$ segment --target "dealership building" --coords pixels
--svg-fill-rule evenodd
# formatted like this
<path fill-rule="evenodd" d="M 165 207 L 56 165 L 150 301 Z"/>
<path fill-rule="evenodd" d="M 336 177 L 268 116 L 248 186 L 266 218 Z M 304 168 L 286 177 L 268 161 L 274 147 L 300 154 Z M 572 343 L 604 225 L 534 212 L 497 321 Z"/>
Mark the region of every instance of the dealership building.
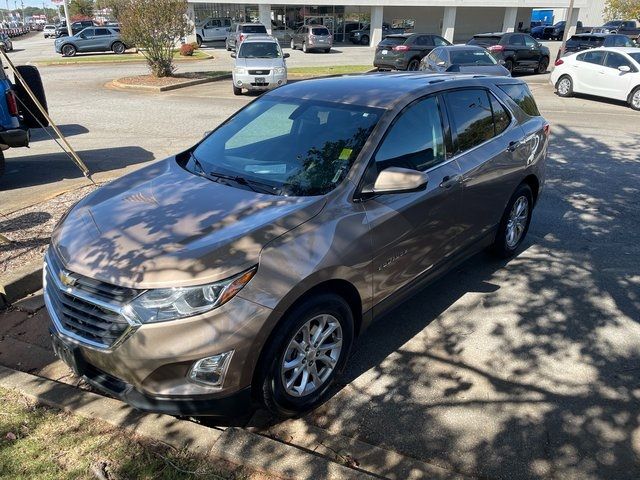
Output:
<path fill-rule="evenodd" d="M 371 25 L 370 44 L 375 45 L 382 39 L 383 25 L 407 28 L 417 32 L 438 33 L 450 41 L 461 42 L 468 40 L 474 33 L 523 30 L 529 27 L 533 9 L 547 9 L 553 12 L 554 21 L 567 20 L 574 27 L 580 19 L 584 25 L 598 25 L 602 23 L 603 0 L 574 0 L 574 9 L 570 19 L 566 18 L 570 0 L 347 0 L 348 4 L 343 1 L 325 0 L 318 2 L 280 0 L 276 3 L 268 0 L 257 0 L 251 3 L 222 0 L 211 2 L 200 0 L 189 0 L 189 14 L 197 24 L 211 18 L 229 18 L 233 21 L 261 22 L 278 37 L 283 37 L 303 24 L 321 24 L 330 29 L 336 42 L 348 41 L 348 32 L 363 23 Z"/>

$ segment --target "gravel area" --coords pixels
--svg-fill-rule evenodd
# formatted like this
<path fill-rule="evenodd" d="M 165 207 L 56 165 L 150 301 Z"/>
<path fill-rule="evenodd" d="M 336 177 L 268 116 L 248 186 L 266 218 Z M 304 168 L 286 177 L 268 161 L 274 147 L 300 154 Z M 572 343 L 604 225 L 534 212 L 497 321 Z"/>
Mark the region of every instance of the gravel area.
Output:
<path fill-rule="evenodd" d="M 141 75 L 119 78 L 117 81 L 122 84 L 131 85 L 162 87 L 176 85 L 198 79 L 207 79 L 225 75 L 230 72 L 216 71 L 206 71 L 204 72 L 189 72 L 177 74 L 170 77 L 163 77 L 159 78 L 151 75 Z"/>
<path fill-rule="evenodd" d="M 11 243 L 0 243 L 0 276 L 16 268 L 42 258 L 50 239 L 51 231 L 60 218 L 71 206 L 97 188 L 94 184 L 64 193 L 42 203 L 20 210 L 8 215 L 0 215 L 0 233 L 9 239 Z"/>

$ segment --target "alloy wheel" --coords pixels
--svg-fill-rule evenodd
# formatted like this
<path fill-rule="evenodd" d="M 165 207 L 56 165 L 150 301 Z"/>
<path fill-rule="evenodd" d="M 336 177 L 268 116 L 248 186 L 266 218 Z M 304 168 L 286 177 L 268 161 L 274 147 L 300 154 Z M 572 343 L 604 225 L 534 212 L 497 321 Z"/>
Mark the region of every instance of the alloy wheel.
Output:
<path fill-rule="evenodd" d="M 569 94 L 571 87 L 571 81 L 567 78 L 562 78 L 558 83 L 557 89 L 558 93 L 562 96 L 565 96 Z"/>
<path fill-rule="evenodd" d="M 329 314 L 321 314 L 310 319 L 295 334 L 286 348 L 281 367 L 281 380 L 286 393 L 295 397 L 302 397 L 310 394 L 322 387 L 335 369 L 341 354 L 343 341 L 343 335 L 342 328 L 337 318 Z"/>
<path fill-rule="evenodd" d="M 640 110 L 640 89 L 637 89 L 633 94 L 631 101 L 632 107 L 637 110 Z"/>
<path fill-rule="evenodd" d="M 527 221 L 529 213 L 529 200 L 524 196 L 520 196 L 514 203 L 509 216 L 506 229 L 506 243 L 509 248 L 515 248 L 521 239 L 527 226 Z"/>

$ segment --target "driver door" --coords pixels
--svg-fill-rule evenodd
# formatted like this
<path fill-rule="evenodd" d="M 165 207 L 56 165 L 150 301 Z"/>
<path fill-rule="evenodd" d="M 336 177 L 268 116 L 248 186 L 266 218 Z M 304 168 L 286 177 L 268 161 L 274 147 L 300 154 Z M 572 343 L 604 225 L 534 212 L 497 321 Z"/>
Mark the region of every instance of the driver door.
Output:
<path fill-rule="evenodd" d="M 80 52 L 89 52 L 94 50 L 96 41 L 95 34 L 95 28 L 85 28 L 79 35 L 81 40 L 77 42 L 77 50 Z"/>
<path fill-rule="evenodd" d="M 460 209 L 462 200 L 461 173 L 457 163 L 448 159 L 448 144 L 440 96 L 434 95 L 419 100 L 405 108 L 393 122 L 382 141 L 366 174 L 367 179 L 375 179 L 380 171 L 390 167 L 408 168 L 426 172 L 429 179 L 423 191 L 378 195 L 363 202 L 371 234 L 373 250 L 373 300 L 377 304 L 421 275 L 430 271 L 455 251 L 458 243 Z"/>
<path fill-rule="evenodd" d="M 622 54 L 616 52 L 608 51 L 606 55 L 604 62 L 599 73 L 601 78 L 601 85 L 600 90 L 602 95 L 611 98 L 622 100 L 626 100 L 628 92 L 631 90 L 631 82 L 633 78 L 633 73 L 637 71 L 636 67 Z M 630 68 L 629 72 L 623 72 L 618 69 L 622 66 L 626 66 Z"/>

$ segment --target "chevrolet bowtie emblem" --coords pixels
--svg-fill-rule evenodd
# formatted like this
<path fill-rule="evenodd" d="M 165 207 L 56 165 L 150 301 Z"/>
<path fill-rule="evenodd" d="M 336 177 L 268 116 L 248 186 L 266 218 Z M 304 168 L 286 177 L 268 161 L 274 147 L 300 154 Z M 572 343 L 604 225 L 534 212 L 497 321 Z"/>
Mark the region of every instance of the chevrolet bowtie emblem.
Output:
<path fill-rule="evenodd" d="M 67 272 L 63 271 L 60 271 L 58 275 L 61 282 L 64 286 L 69 287 L 73 286 L 75 282 L 75 280 L 71 274 Z"/>

